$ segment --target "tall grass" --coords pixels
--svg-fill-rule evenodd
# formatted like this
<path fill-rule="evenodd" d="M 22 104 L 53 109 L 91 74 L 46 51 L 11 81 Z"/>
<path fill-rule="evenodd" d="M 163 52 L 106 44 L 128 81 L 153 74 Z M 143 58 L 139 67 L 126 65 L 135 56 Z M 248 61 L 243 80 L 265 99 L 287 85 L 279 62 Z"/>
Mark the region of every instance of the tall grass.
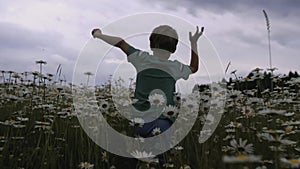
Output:
<path fill-rule="evenodd" d="M 287 80 L 283 85 L 278 83 L 273 91 L 266 89 L 258 96 L 259 80 L 256 88 L 246 88 L 240 91 L 228 85 L 225 113 L 215 132 L 205 143 L 199 144 L 198 139 L 207 113 L 212 105 L 210 101 L 211 90 L 207 88 L 201 91 L 199 100 L 200 106 L 198 116 L 195 124 L 185 139 L 178 144 L 183 148 L 174 148 L 167 153 L 168 165 L 177 168 L 181 166 L 207 169 L 214 168 L 222 169 L 229 168 L 253 168 L 265 166 L 269 168 L 288 168 L 292 165 L 300 164 L 299 158 L 300 146 L 300 134 L 300 117 L 299 110 L 300 106 L 299 93 L 300 83 L 299 77 Z M 72 85 L 63 85 L 60 81 L 53 80 L 53 76 L 36 73 L 24 73 L 12 78 L 13 71 L 3 71 L 4 80 L 0 85 L 1 98 L 0 107 L 0 168 L 17 168 L 62 169 L 91 167 L 96 168 L 109 168 L 113 166 L 130 166 L 130 159 L 117 156 L 109 153 L 94 143 L 87 135 L 81 127 L 74 110 L 71 89 Z M 130 133 L 129 122 L 118 114 L 111 97 L 110 88 L 115 84 L 110 83 L 95 87 L 95 92 L 99 105 L 104 101 L 108 103 L 108 107 L 105 111 L 105 117 L 109 124 L 119 132 Z M 232 140 L 240 141 L 238 139 L 247 140 L 247 144 L 235 145 Z M 253 152 L 244 151 L 248 144 L 252 144 Z M 245 79 L 237 79 L 232 82 L 238 86 Z M 39 85 L 34 81 L 38 77 L 48 80 L 42 80 Z M 148 163 L 140 162 L 139 165 L 147 168 Z M 252 76 L 248 81 L 256 80 L 257 76 Z M 260 158 L 256 161 L 250 158 Z M 280 77 L 277 77 L 276 81 L 280 81 Z"/>

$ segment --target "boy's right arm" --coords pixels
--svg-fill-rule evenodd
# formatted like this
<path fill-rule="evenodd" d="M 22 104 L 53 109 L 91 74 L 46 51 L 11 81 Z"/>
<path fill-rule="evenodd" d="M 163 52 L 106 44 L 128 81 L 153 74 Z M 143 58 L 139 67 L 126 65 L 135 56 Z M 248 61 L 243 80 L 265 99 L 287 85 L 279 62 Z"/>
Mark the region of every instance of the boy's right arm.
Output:
<path fill-rule="evenodd" d="M 128 50 L 130 46 L 126 41 L 119 37 L 107 35 L 103 34 L 100 29 L 96 28 L 97 29 L 93 29 L 92 33 L 91 31 L 93 37 L 96 38 L 98 38 L 104 41 L 109 44 L 119 48 L 125 53 L 128 55 Z"/>

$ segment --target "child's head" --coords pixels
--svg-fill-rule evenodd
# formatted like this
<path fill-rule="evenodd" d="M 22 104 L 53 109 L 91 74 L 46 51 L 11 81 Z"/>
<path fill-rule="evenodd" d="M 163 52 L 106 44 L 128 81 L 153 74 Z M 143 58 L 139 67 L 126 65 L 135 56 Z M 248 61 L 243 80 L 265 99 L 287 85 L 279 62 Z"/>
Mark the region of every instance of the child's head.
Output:
<path fill-rule="evenodd" d="M 173 53 L 176 51 L 176 47 L 178 43 L 178 35 L 176 31 L 171 27 L 167 25 L 162 25 L 157 27 L 152 31 L 152 32 L 149 38 L 150 42 L 150 47 L 152 50 L 155 49 L 160 49 L 168 51 L 172 53 Z"/>

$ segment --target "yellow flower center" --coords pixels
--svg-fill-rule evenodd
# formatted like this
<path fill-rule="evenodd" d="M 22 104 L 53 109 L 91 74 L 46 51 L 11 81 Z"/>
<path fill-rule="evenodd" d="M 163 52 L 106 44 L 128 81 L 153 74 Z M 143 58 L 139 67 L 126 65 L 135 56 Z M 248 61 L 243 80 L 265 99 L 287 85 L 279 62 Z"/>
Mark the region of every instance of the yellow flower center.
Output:
<path fill-rule="evenodd" d="M 241 154 L 236 157 L 238 159 L 244 159 L 248 157 L 247 155 Z"/>
<path fill-rule="evenodd" d="M 85 167 L 85 168 L 89 166 L 89 163 L 88 162 L 84 162 L 83 167 Z"/>
<path fill-rule="evenodd" d="M 263 160 L 264 163 L 272 163 L 272 161 L 268 160 Z"/>
<path fill-rule="evenodd" d="M 233 124 L 236 128 L 238 126 L 238 122 L 234 121 Z"/>
<path fill-rule="evenodd" d="M 12 124 L 16 123 L 16 121 L 11 119 L 10 122 Z"/>
<path fill-rule="evenodd" d="M 292 128 L 288 127 L 285 129 L 286 134 L 287 133 L 291 133 L 292 132 Z"/>
<path fill-rule="evenodd" d="M 295 159 L 289 159 L 291 160 L 287 160 L 292 164 L 299 164 L 300 162 L 299 160 Z"/>
<path fill-rule="evenodd" d="M 228 151 L 229 149 L 229 147 L 223 147 L 223 151 Z"/>

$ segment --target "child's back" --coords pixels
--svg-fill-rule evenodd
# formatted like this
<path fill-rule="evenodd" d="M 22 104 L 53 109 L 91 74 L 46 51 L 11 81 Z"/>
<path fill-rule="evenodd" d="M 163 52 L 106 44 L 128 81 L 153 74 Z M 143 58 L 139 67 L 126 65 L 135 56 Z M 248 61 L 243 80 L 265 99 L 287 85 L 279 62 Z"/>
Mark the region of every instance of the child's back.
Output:
<path fill-rule="evenodd" d="M 127 56 L 128 62 L 132 63 L 136 69 L 137 73 L 136 80 L 136 87 L 134 96 L 137 101 L 132 105 L 139 111 L 146 111 L 150 109 L 151 105 L 149 101 L 149 94 L 153 91 L 158 89 L 163 92 L 166 98 L 166 104 L 169 106 L 174 106 L 174 101 L 175 85 L 177 80 L 182 78 L 187 80 L 190 74 L 197 72 L 199 63 L 197 47 L 197 41 L 202 34 L 203 28 L 199 31 L 198 26 L 196 32 L 193 36 L 190 31 L 189 35 L 191 46 L 191 58 L 190 65 L 186 65 L 176 60 L 172 61 L 168 60 L 171 54 L 175 52 L 178 42 L 178 36 L 176 31 L 171 26 L 163 25 L 154 29 L 149 38 L 150 42 L 150 47 L 153 52 L 153 56 L 147 52 L 136 49 L 130 45 L 124 40 L 122 38 L 106 35 L 101 33 L 100 29 L 94 29 L 92 32 L 93 37 L 99 38 L 110 44 L 120 48 Z M 145 137 L 149 137 L 154 135 L 154 129 L 159 129 L 162 133 L 172 125 L 174 119 L 163 115 L 158 118 L 141 126 L 135 126 L 136 134 Z M 159 163 L 163 163 L 161 157 Z"/>

